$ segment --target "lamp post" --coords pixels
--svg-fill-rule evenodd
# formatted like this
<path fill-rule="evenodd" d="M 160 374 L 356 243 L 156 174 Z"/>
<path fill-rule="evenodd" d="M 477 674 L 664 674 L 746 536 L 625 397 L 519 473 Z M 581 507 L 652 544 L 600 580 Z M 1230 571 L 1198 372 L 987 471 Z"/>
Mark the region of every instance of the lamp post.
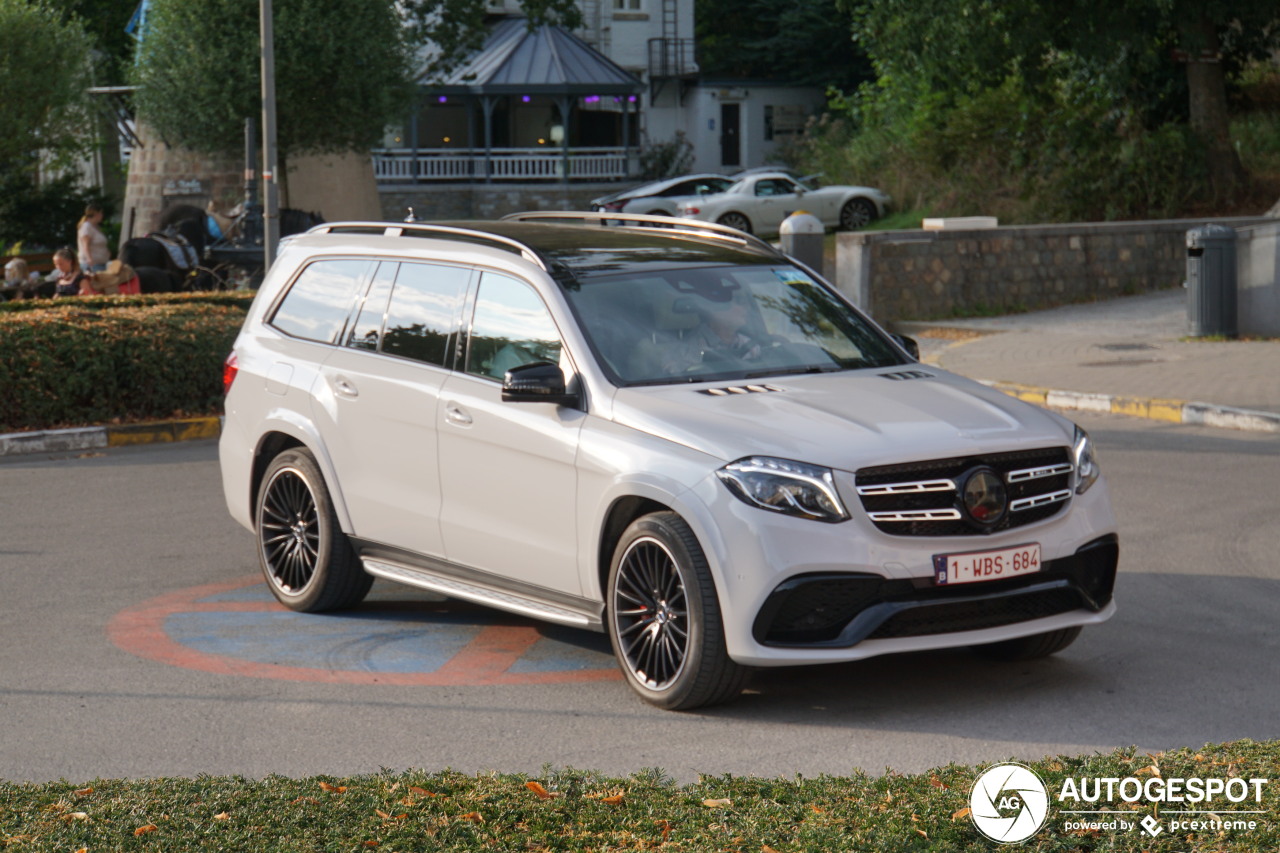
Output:
<path fill-rule="evenodd" d="M 264 237 L 264 270 L 268 270 L 274 260 L 279 239 L 279 211 L 276 112 L 273 38 L 273 21 L 272 0 L 260 0 L 261 76 L 261 86 L 263 121 L 263 177 Z"/>

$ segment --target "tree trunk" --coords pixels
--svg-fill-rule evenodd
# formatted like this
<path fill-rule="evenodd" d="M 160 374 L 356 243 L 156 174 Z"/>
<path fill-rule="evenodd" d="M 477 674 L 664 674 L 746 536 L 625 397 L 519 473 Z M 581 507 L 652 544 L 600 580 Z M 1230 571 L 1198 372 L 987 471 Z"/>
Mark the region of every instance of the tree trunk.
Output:
<path fill-rule="evenodd" d="M 1201 13 L 1183 24 L 1182 35 L 1187 51 L 1187 72 L 1191 127 L 1204 145 L 1207 171 L 1211 192 L 1216 201 L 1231 199 L 1246 181 L 1246 172 L 1230 139 L 1225 80 L 1220 53 L 1220 43 L 1214 22 Z"/>

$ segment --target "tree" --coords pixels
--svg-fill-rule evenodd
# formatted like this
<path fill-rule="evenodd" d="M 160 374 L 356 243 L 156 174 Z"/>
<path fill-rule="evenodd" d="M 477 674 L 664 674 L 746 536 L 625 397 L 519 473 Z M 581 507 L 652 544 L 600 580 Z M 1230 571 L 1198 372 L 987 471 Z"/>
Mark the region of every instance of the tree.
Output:
<path fill-rule="evenodd" d="M 82 148 L 81 131 L 88 121 L 84 93 L 88 80 L 88 43 L 83 30 L 76 21 L 67 19 L 44 0 L 0 0 L 0 104 L 4 104 L 4 133 L 0 135 L 0 171 L 29 168 L 37 155 L 58 160 L 78 151 Z"/>
<path fill-rule="evenodd" d="M 971 94 L 1016 75 L 1047 97 L 1059 83 L 1065 67 L 1112 88 L 1117 99 L 1128 101 L 1157 125 L 1170 120 L 1161 101 L 1169 95 L 1168 79 L 1182 75 L 1180 120 L 1187 122 L 1202 142 L 1206 171 L 1216 197 L 1228 198 L 1243 180 L 1243 168 L 1229 140 L 1225 70 L 1280 47 L 1280 6 L 1272 0 L 1117 0 L 1104 4 L 1081 4 L 1070 0 L 840 0 L 855 16 L 855 35 L 875 61 L 878 74 L 901 86 L 907 81 L 925 91 Z M 1152 87 L 1138 84 L 1163 78 L 1165 82 Z"/>
<path fill-rule="evenodd" d="M 402 117 L 407 101 L 411 59 L 405 25 L 389 0 L 276 0 L 274 28 L 279 153 L 283 161 L 290 154 L 368 150 L 380 141 L 386 125 Z M 167 141 L 199 152 L 232 154 L 243 150 L 244 119 L 261 114 L 258 3 L 254 0 L 153 0 L 133 77 L 140 88 L 135 98 L 140 115 Z"/>
<path fill-rule="evenodd" d="M 802 85 L 832 86 L 848 90 L 871 78 L 871 64 L 851 37 L 841 37 L 852 26 L 849 13 L 838 8 L 835 0 L 811 0 L 801 3 L 785 0 L 697 0 L 698 62 L 705 74 L 771 80 Z"/>

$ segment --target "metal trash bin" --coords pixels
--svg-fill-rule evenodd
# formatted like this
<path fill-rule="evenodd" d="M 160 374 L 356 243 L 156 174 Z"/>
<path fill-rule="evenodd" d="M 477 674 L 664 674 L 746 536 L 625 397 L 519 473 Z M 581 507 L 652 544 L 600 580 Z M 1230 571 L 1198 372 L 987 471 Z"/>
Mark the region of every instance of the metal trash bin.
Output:
<path fill-rule="evenodd" d="M 1187 258 L 1188 318 L 1191 337 L 1215 336 L 1236 337 L 1238 333 L 1237 308 L 1236 231 L 1229 227 L 1211 224 L 1189 230 L 1186 234 Z"/>

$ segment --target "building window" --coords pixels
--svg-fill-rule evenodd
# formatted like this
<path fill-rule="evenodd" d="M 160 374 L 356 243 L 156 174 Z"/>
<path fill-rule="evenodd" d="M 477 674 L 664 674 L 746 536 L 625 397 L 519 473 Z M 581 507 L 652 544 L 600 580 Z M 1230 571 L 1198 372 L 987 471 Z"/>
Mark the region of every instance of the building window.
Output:
<path fill-rule="evenodd" d="M 641 11 L 643 0 L 613 0 L 613 9 L 616 11 Z"/>

